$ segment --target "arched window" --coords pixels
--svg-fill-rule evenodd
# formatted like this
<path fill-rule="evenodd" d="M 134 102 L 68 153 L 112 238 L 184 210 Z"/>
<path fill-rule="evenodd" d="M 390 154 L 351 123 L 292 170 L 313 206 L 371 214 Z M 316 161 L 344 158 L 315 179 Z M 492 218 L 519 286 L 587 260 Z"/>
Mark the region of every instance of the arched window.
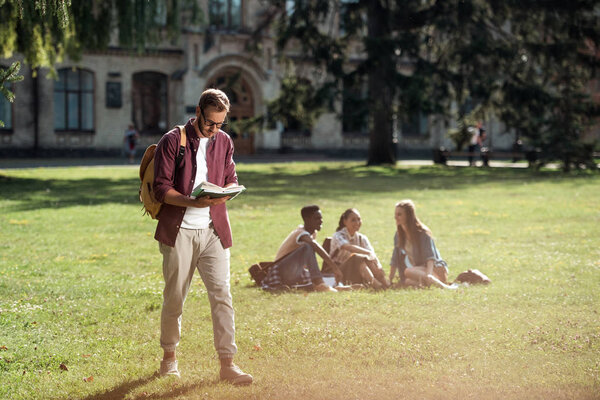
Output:
<path fill-rule="evenodd" d="M 77 68 L 65 68 L 58 71 L 58 80 L 54 85 L 54 129 L 57 131 L 75 131 L 94 132 L 94 74 L 90 71 Z"/>
<path fill-rule="evenodd" d="M 8 131 L 12 131 L 13 127 L 13 110 L 12 105 L 4 95 L 0 92 L 0 121 L 2 121 L 5 126 L 0 126 L 0 130 Z M 6 88 L 12 91 L 12 85 L 8 84 L 4 84 Z M 6 67 L 0 66 L 2 68 Z"/>

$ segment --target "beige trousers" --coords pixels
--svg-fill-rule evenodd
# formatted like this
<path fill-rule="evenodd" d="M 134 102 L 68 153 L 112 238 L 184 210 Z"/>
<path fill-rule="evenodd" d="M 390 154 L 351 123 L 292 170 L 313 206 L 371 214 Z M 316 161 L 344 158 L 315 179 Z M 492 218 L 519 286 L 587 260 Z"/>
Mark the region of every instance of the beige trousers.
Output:
<path fill-rule="evenodd" d="M 174 351 L 180 341 L 182 310 L 196 268 L 207 289 L 211 310 L 215 348 L 220 358 L 232 358 L 237 350 L 235 338 L 234 313 L 230 288 L 230 254 L 229 249 L 224 249 L 214 229 L 211 227 L 206 229 L 180 229 L 174 247 L 169 246 L 159 243 L 159 249 L 163 256 L 163 272 L 165 283 L 163 294 L 163 304 L 161 318 L 161 332 L 160 345 L 166 351 Z"/>

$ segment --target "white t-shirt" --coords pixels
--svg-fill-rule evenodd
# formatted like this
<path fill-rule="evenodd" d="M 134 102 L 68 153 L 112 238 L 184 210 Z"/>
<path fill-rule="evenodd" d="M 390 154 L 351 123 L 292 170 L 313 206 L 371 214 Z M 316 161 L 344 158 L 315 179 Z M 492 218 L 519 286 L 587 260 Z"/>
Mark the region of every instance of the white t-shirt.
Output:
<path fill-rule="evenodd" d="M 210 207 L 197 208 L 195 207 L 187 207 L 183 220 L 181 224 L 181 228 L 190 229 L 205 229 L 209 227 L 211 221 L 210 214 Z M 193 187 L 194 187 L 207 180 L 207 173 L 206 152 L 209 139 L 207 138 L 200 138 L 198 150 L 196 156 L 196 174 L 194 180 Z"/>
<path fill-rule="evenodd" d="M 285 238 L 277 252 L 275 259 L 277 260 L 290 253 L 297 249 L 301 244 L 299 239 L 303 236 L 306 235 L 310 236 L 312 239 L 316 239 L 318 233 L 315 231 L 311 234 L 307 231 L 305 229 L 303 225 L 300 225 L 294 230 Z"/>
<path fill-rule="evenodd" d="M 330 255 L 334 262 L 341 264 L 347 260 L 352 254 L 352 253 L 341 248 L 343 245 L 348 244 L 355 245 L 374 253 L 374 251 L 367 237 L 359 232 L 355 232 L 355 234 L 351 237 L 345 227 L 333 234 L 330 249 Z"/>
<path fill-rule="evenodd" d="M 471 134 L 470 145 L 475 146 L 478 144 L 479 136 L 479 129 L 473 127 L 469 127 L 468 130 Z"/>

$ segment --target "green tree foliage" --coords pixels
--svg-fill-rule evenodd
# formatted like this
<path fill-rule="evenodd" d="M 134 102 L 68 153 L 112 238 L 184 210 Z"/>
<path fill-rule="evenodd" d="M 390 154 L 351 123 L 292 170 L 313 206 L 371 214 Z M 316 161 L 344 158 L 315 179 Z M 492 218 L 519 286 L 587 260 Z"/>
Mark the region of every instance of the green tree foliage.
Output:
<path fill-rule="evenodd" d="M 268 111 L 270 115 L 277 116 L 286 128 L 296 125 L 300 125 L 300 129 L 311 129 L 314 125 L 320 113 L 328 109 L 326 104 L 327 96 L 322 93 L 318 93 L 308 80 L 300 78 L 296 76 L 290 75 L 281 80 L 281 90 L 287 95 L 279 97 L 268 104 Z M 320 88 L 322 91 L 327 89 Z"/>
<path fill-rule="evenodd" d="M 334 1 L 298 0 L 294 2 L 273 0 L 272 7 L 282 11 L 278 14 L 273 13 L 279 50 L 295 49 L 304 56 L 302 60 L 328 72 L 328 78 L 315 83 L 339 90 L 326 92 L 339 99 L 343 82 L 367 81 L 370 124 L 369 164 L 391 163 L 395 161 L 392 142 L 393 120 L 405 118 L 418 111 L 457 120 L 460 125 L 487 112 L 493 111 L 510 127 L 514 128 L 533 145 L 542 147 L 547 158 L 561 160 L 567 169 L 571 165 L 592 164 L 588 162 L 591 146 L 582 144 L 581 134 L 597 112 L 584 89 L 599 61 L 595 56 L 599 43 L 598 7 L 595 0 L 554 1 L 414 0 L 356 0 Z M 336 22 L 340 22 L 344 29 L 337 35 Z M 282 96 L 290 95 L 284 86 Z"/>
<path fill-rule="evenodd" d="M 495 104 L 500 118 L 513 128 L 533 146 L 542 149 L 542 162 L 559 159 L 565 170 L 582 167 L 596 168 L 593 158 L 594 143 L 587 143 L 582 140 L 583 133 L 590 128 L 600 111 L 589 95 L 587 88 L 599 65 L 598 48 L 600 44 L 600 10 L 597 1 L 587 0 L 565 2 L 557 1 L 540 2 L 524 0 L 511 2 L 511 36 L 515 58 L 512 63 L 507 63 L 503 72 L 502 86 Z"/>
<path fill-rule="evenodd" d="M 63 54 L 65 42 L 71 33 L 72 21 L 69 8 L 72 3 L 68 0 L 61 1 L 57 0 L 23 1 L 13 0 L 0 0 L 0 55 L 5 58 L 11 58 L 14 52 L 22 53 L 25 60 L 33 68 L 51 65 Z"/>
<path fill-rule="evenodd" d="M 197 0 L 88 0 L 82 1 L 60 0 L 0 0 L 0 55 L 4 58 L 11 58 L 15 52 L 22 54 L 25 62 L 30 65 L 35 75 L 38 67 L 49 67 L 53 73 L 53 66 L 66 55 L 75 60 L 80 59 L 82 53 L 87 50 L 107 49 L 113 32 L 117 29 L 120 46 L 134 49 L 140 53 L 144 52 L 148 46 L 157 44 L 164 40 L 176 41 L 183 25 L 188 26 L 200 23 L 202 16 Z"/>
<path fill-rule="evenodd" d="M 30 65 L 33 77 L 37 75 L 38 68 L 45 67 L 50 68 L 50 75 L 54 76 L 54 65 L 66 55 L 74 60 L 79 60 L 85 50 L 107 49 L 113 32 L 117 28 L 120 46 L 134 49 L 139 53 L 143 53 L 148 45 L 156 45 L 162 40 L 177 41 L 183 25 L 189 26 L 199 23 L 202 17 L 197 1 L 193 0 L 34 0 L 0 0 L 0 57 L 9 58 L 15 53 L 23 54 L 24 62 Z M 24 78 L 17 74 L 21 63 L 15 62 L 8 68 L 0 68 L 0 88 L 4 96 L 12 102 L 15 96 L 3 85 L 8 82 L 15 82 Z"/>
<path fill-rule="evenodd" d="M 23 76 L 19 75 L 20 66 L 20 62 L 14 62 L 9 68 L 5 69 L 0 69 L 0 93 L 8 99 L 8 101 L 13 102 L 15 97 L 11 91 L 5 87 L 4 83 L 12 83 L 17 82 L 23 80 Z M 4 127 L 4 122 L 0 119 L 0 127 Z"/>

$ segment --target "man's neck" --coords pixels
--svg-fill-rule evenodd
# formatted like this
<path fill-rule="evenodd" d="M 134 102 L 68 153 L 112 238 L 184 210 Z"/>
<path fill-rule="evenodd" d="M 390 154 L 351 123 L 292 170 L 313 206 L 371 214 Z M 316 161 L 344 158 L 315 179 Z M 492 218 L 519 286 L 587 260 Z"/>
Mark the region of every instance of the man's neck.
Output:
<path fill-rule="evenodd" d="M 310 227 L 306 227 L 308 226 L 304 225 L 304 229 L 310 234 L 312 235 L 315 231 L 316 230 L 313 226 L 312 228 Z"/>

